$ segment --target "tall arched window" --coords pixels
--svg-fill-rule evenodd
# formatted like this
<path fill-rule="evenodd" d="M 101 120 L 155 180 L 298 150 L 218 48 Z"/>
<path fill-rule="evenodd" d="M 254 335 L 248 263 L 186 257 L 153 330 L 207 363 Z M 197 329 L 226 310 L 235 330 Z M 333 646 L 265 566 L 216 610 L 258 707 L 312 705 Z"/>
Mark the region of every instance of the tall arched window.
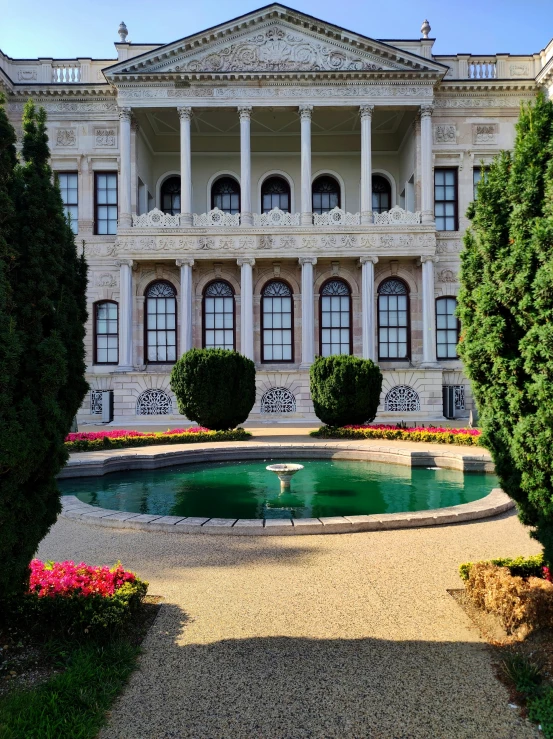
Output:
<path fill-rule="evenodd" d="M 164 281 L 156 281 L 148 286 L 145 293 L 145 310 L 146 318 L 145 331 L 146 359 L 148 363 L 158 363 L 175 362 L 177 357 L 176 326 L 176 291 L 171 283 Z"/>
<path fill-rule="evenodd" d="M 227 176 L 217 179 L 213 184 L 211 190 L 211 208 L 217 208 L 229 214 L 235 214 L 240 212 L 240 184 L 232 177 Z"/>
<path fill-rule="evenodd" d="M 391 187 L 388 179 L 380 175 L 373 175 L 372 180 L 372 211 L 378 213 L 382 213 L 391 210 Z"/>
<path fill-rule="evenodd" d="M 95 303 L 94 310 L 94 363 L 99 364 L 118 364 L 118 304 L 113 301 L 107 300 Z"/>
<path fill-rule="evenodd" d="M 284 282 L 277 279 L 266 284 L 262 292 L 261 316 L 262 320 L 262 362 L 293 362 L 293 304 L 292 289 Z"/>
<path fill-rule="evenodd" d="M 457 358 L 457 346 L 459 339 L 459 322 L 455 313 L 457 305 L 457 300 L 453 297 L 440 297 L 436 299 L 436 330 L 437 352 L 437 358 L 444 360 Z"/>
<path fill-rule="evenodd" d="M 161 210 L 165 213 L 171 215 L 178 215 L 181 210 L 181 180 L 180 176 L 173 176 L 166 179 L 161 186 Z"/>
<path fill-rule="evenodd" d="M 229 282 L 218 280 L 208 284 L 204 291 L 203 302 L 203 348 L 215 348 L 233 350 L 235 346 L 235 307 L 234 292 Z"/>
<path fill-rule="evenodd" d="M 340 187 L 338 181 L 333 177 L 328 175 L 324 175 L 316 178 L 312 186 L 312 207 L 313 213 L 320 214 L 325 213 L 336 207 L 340 207 Z"/>
<path fill-rule="evenodd" d="M 277 176 L 273 176 L 268 178 L 263 182 L 261 191 L 262 203 L 262 212 L 266 213 L 274 208 L 278 208 L 284 212 L 290 212 L 290 186 L 285 178 Z"/>
<path fill-rule="evenodd" d="M 351 291 L 346 282 L 340 279 L 331 279 L 324 283 L 321 290 L 320 305 L 320 348 L 321 356 L 326 356 L 352 353 L 351 310 Z"/>
<path fill-rule="evenodd" d="M 396 359 L 405 360 L 410 358 L 410 339 L 409 292 L 405 283 L 397 278 L 388 278 L 381 283 L 378 290 L 378 320 L 379 342 L 379 360 L 391 360 Z"/>

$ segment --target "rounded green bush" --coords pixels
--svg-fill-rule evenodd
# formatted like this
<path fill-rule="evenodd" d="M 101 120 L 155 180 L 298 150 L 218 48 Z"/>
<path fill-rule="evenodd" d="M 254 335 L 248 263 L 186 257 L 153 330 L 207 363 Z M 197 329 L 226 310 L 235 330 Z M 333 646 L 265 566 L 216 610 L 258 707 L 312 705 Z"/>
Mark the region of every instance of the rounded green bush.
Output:
<path fill-rule="evenodd" d="M 310 368 L 310 387 L 315 413 L 322 422 L 330 426 L 356 425 L 372 421 L 376 416 L 382 385 L 382 375 L 378 366 L 370 360 L 360 359 L 347 354 L 327 357 L 318 357 Z"/>
<path fill-rule="evenodd" d="M 232 429 L 247 419 L 255 401 L 255 367 L 254 362 L 235 351 L 216 349 L 190 349 L 176 362 L 171 373 L 171 387 L 176 396 L 180 412 L 190 420 L 212 430 L 225 430 Z"/>

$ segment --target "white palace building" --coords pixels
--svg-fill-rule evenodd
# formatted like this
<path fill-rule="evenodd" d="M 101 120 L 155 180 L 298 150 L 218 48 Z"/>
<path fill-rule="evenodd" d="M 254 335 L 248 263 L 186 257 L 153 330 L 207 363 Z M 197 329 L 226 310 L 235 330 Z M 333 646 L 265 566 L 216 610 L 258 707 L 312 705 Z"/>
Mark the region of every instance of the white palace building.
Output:
<path fill-rule="evenodd" d="M 20 136 L 22 108 L 29 97 L 47 110 L 52 162 L 78 241 L 89 263 L 87 355 L 89 391 L 78 421 L 98 421 L 104 390 L 112 390 L 116 422 L 180 419 L 169 381 L 173 361 L 190 347 L 233 347 L 257 363 L 257 398 L 251 418 L 282 420 L 314 419 L 309 390 L 309 367 L 317 355 L 350 353 L 377 361 L 385 375 L 378 420 L 427 421 L 467 415 L 472 406 L 469 385 L 456 351 L 459 328 L 455 313 L 465 215 L 484 167 L 500 149 L 512 148 L 520 103 L 533 99 L 541 88 L 553 93 L 553 41 L 541 52 L 524 55 L 434 55 L 429 23 L 424 21 L 419 39 L 375 40 L 274 3 L 261 9 L 166 45 L 128 42 L 126 25 L 120 24 L 116 59 L 11 59 L 0 52 L 0 86 L 7 94 L 9 115 Z"/>

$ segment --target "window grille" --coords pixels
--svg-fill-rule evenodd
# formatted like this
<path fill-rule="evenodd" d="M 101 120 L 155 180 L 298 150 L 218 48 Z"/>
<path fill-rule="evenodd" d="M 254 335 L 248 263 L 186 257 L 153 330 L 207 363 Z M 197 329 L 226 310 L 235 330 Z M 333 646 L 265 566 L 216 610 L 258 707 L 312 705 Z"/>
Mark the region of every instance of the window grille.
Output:
<path fill-rule="evenodd" d="M 391 412 L 407 412 L 420 411 L 420 400 L 418 395 L 411 386 L 400 385 L 394 387 L 389 390 L 385 397 L 384 410 Z"/>
<path fill-rule="evenodd" d="M 280 387 L 270 389 L 263 394 L 261 401 L 261 413 L 276 413 L 276 414 L 296 412 L 296 400 L 291 391 L 286 388 Z"/>
<path fill-rule="evenodd" d="M 136 415 L 168 415 L 172 413 L 172 402 L 170 397 L 165 391 L 158 389 L 148 389 L 141 393 L 137 400 Z"/>

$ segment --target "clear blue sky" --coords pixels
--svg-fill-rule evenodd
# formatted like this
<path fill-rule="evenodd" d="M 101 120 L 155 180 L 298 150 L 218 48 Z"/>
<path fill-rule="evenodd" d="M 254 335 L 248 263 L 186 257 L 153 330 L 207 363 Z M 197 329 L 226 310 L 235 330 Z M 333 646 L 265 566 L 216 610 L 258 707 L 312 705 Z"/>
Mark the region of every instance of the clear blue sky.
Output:
<path fill-rule="evenodd" d="M 130 41 L 167 43 L 225 21 L 268 4 L 262 0 L 236 0 L 232 3 L 215 0 L 82 0 L 0 0 L 0 48 L 11 57 L 34 58 L 38 56 L 112 58 L 115 54 L 113 42 L 118 40 L 117 29 L 121 19 L 127 23 Z M 532 53 L 540 51 L 553 38 L 553 0 L 421 0 L 290 0 L 286 5 L 373 38 L 419 38 L 421 22 L 427 17 L 432 27 L 431 36 L 437 38 L 433 53 Z"/>

